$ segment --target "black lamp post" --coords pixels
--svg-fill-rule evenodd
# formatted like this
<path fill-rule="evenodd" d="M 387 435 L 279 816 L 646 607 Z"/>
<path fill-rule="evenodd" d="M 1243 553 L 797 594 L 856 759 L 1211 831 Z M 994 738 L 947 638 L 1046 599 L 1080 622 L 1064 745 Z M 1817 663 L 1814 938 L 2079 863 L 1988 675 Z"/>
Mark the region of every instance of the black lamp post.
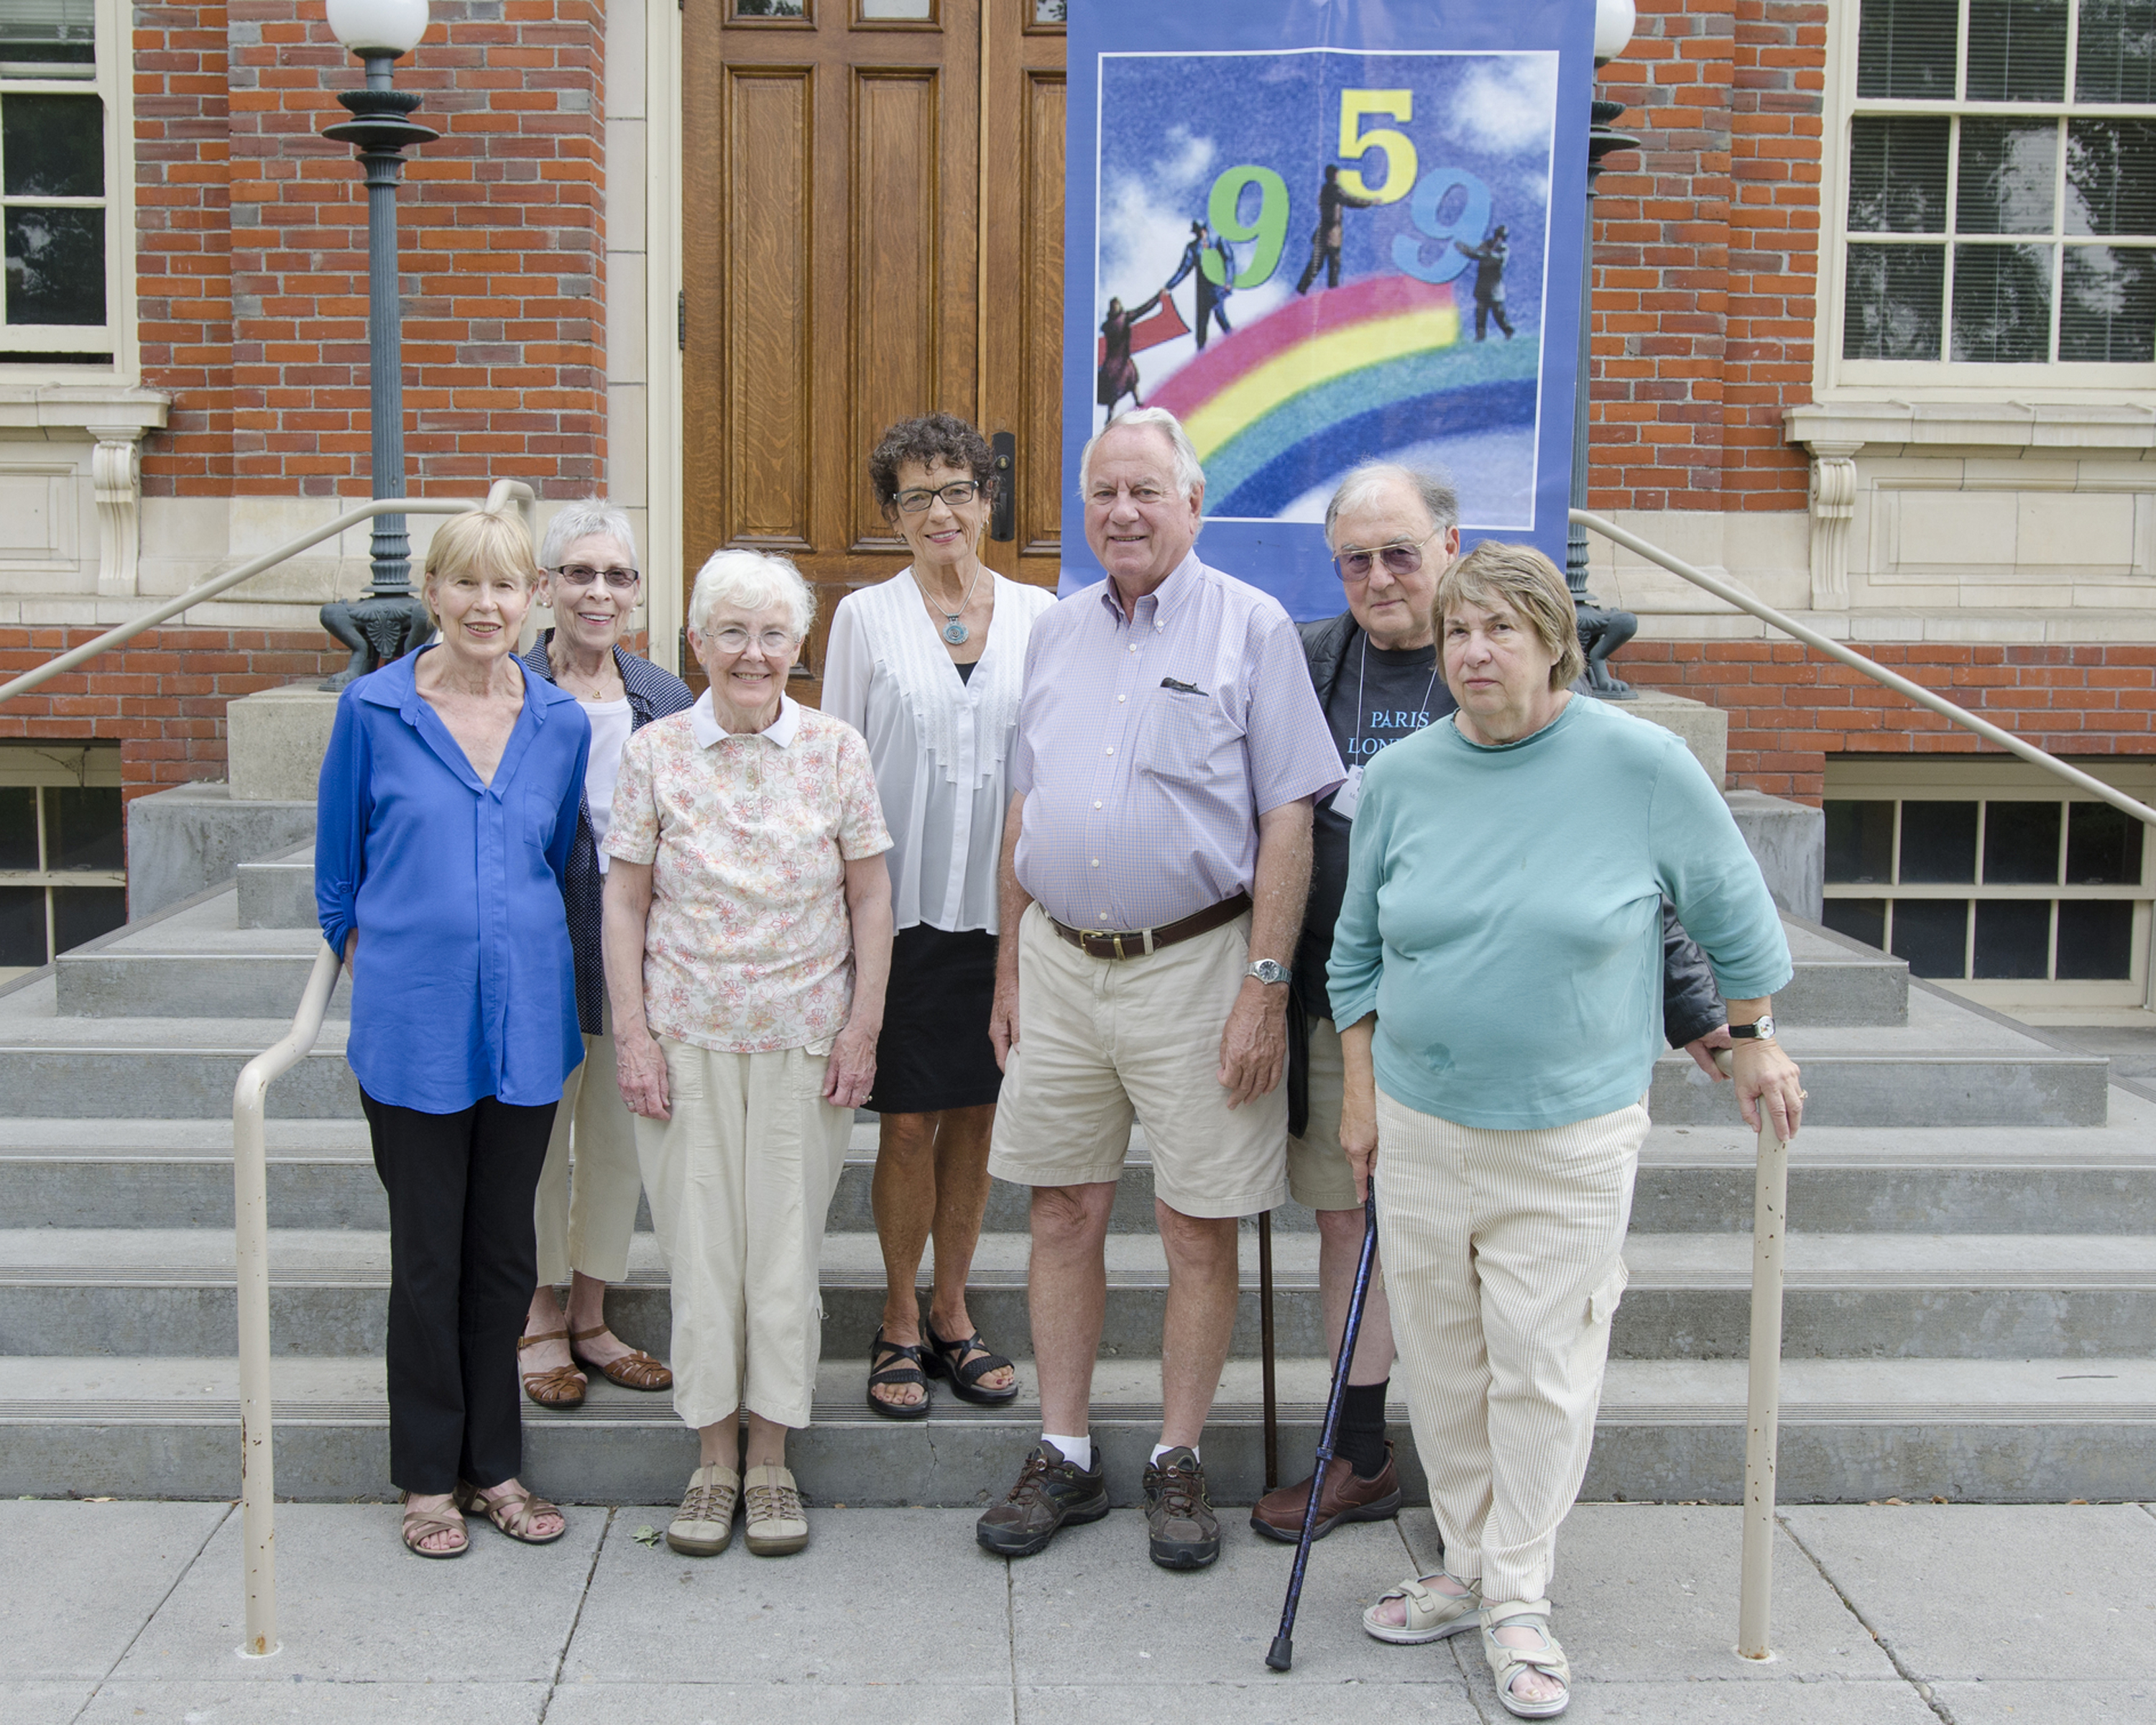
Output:
<path fill-rule="evenodd" d="M 421 98 L 392 88 L 393 62 L 416 45 L 429 23 L 429 0 L 328 0 L 328 21 L 341 43 L 364 62 L 365 87 L 337 95 L 353 118 L 324 129 L 323 136 L 354 146 L 367 187 L 372 495 L 378 500 L 406 495 L 401 369 L 401 316 L 395 198 L 405 149 L 436 140 L 440 134 L 408 118 Z M 425 642 L 434 628 L 411 583 L 407 516 L 398 513 L 374 518 L 371 551 L 372 578 L 365 596 L 356 601 L 332 601 L 319 613 L 323 628 L 353 652 L 348 666 L 321 686 L 334 691 Z"/>
<path fill-rule="evenodd" d="M 1638 140 L 1609 126 L 1624 110 L 1624 104 L 1597 98 L 1592 101 L 1589 150 L 1586 226 L 1584 240 L 1571 491 L 1572 507 L 1586 509 L 1589 487 L 1590 342 L 1594 226 L 1593 208 L 1595 184 L 1608 154 L 1637 147 Z M 1587 589 L 1589 550 L 1586 530 L 1576 523 L 1569 526 L 1566 574 L 1588 662 L 1583 679 L 1589 691 L 1604 699 L 1631 699 L 1635 691 L 1608 670 L 1607 659 L 1635 634 L 1639 620 L 1630 612 L 1601 607 Z M 1618 56 L 1629 43 L 1637 20 L 1634 0 L 1598 0 L 1594 52 L 1597 67 Z"/>

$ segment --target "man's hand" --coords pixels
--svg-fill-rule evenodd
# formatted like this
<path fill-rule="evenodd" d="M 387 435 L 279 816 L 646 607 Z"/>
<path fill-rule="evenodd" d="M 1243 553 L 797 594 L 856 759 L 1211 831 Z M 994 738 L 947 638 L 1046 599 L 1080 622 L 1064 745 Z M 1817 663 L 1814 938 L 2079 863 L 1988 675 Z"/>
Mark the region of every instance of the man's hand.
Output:
<path fill-rule="evenodd" d="M 1717 1082 L 1722 1081 L 1727 1076 L 1717 1064 L 1715 1057 L 1717 1050 L 1733 1049 L 1733 1042 L 1726 1023 L 1686 1045 L 1686 1049 L 1698 1066 Z"/>
<path fill-rule="evenodd" d="M 632 1029 L 616 1029 L 617 1085 L 625 1104 L 634 1114 L 663 1122 L 670 1119 L 670 1094 L 663 1051 L 648 1029 L 640 1026 Z"/>
<path fill-rule="evenodd" d="M 999 966 L 994 988 L 988 1033 L 999 1070 L 1007 1071 L 1009 1056 L 1019 1043 L 1019 995 L 1017 975 L 1004 976 Z"/>
<path fill-rule="evenodd" d="M 1284 1070 L 1286 1047 L 1286 1016 L 1287 983 L 1265 984 L 1246 976 L 1224 1029 L 1218 1082 L 1230 1093 L 1228 1105 L 1231 1110 L 1271 1091 L 1279 1084 Z"/>
<path fill-rule="evenodd" d="M 862 1106 L 871 1091 L 875 1071 L 879 1030 L 865 1028 L 857 1019 L 852 1019 L 837 1038 L 828 1060 L 823 1095 L 825 1101 L 839 1108 L 852 1109 Z"/>

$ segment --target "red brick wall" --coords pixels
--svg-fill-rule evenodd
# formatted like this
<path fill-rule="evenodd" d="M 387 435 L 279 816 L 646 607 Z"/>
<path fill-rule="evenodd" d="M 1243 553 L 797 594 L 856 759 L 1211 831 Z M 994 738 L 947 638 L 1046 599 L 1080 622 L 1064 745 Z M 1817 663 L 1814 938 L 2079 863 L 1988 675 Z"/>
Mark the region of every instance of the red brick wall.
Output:
<path fill-rule="evenodd" d="M 1624 649 L 1617 665 L 1627 680 L 1706 701 L 1729 714 L 1728 768 L 1730 784 L 1815 803 L 1823 797 L 1824 757 L 1835 753 L 1997 752 L 1970 733 L 1845 666 L 1790 642 L 1635 640 Z M 2156 753 L 2156 645 L 1994 646 L 1953 644 L 1866 647 L 1873 660 L 2052 753 L 2071 756 Z"/>
<path fill-rule="evenodd" d="M 136 54 L 145 382 L 175 393 L 171 429 L 149 443 L 143 470 L 149 495 L 366 495 L 369 446 L 364 193 L 350 149 L 319 137 L 322 126 L 346 117 L 334 93 L 359 85 L 360 67 L 332 39 L 316 0 L 231 0 L 225 5 L 136 7 Z M 425 97 L 416 118 L 444 134 L 409 157 L 399 203 L 403 288 L 406 439 L 413 493 L 466 490 L 493 477 L 522 477 L 548 496 L 582 495 L 602 482 L 604 467 L 602 0 L 437 0 L 426 39 L 398 65 L 398 85 Z"/>
<path fill-rule="evenodd" d="M 1640 149 L 1613 155 L 1597 188 L 1590 505 L 1598 509 L 1802 508 L 1809 478 L 1804 454 L 1782 440 L 1780 408 L 1809 398 L 1826 8 L 1775 0 L 1645 0 L 1632 44 L 1601 73 L 1598 93 L 1627 105 L 1615 127 L 1641 139 Z"/>

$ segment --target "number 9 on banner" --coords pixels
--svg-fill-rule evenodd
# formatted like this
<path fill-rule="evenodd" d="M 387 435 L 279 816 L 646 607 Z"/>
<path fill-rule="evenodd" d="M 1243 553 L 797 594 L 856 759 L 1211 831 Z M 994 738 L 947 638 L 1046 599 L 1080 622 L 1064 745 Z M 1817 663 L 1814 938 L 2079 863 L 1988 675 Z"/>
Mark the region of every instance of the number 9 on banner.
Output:
<path fill-rule="evenodd" d="M 1479 244 L 1486 236 L 1492 209 L 1491 192 L 1480 178 L 1462 168 L 1435 168 L 1414 187 L 1409 208 L 1411 220 L 1423 239 L 1403 232 L 1393 239 L 1393 261 L 1404 274 L 1429 284 L 1446 283 L 1459 275 L 1471 259 L 1453 244 L 1457 239 Z M 1450 218 L 1440 218 L 1448 204 L 1454 207 Z"/>
<path fill-rule="evenodd" d="M 1209 198 L 1208 219 L 1213 232 L 1234 243 L 1256 242 L 1255 249 L 1231 285 L 1246 290 L 1267 281 L 1276 267 L 1286 236 L 1290 198 L 1283 177 L 1270 167 L 1249 164 L 1228 168 L 1215 180 Z M 1260 191 L 1259 206 L 1254 223 L 1242 223 L 1239 208 L 1245 188 L 1254 186 Z M 1200 258 L 1200 267 L 1209 281 L 1224 285 L 1219 256 L 1209 249 Z"/>

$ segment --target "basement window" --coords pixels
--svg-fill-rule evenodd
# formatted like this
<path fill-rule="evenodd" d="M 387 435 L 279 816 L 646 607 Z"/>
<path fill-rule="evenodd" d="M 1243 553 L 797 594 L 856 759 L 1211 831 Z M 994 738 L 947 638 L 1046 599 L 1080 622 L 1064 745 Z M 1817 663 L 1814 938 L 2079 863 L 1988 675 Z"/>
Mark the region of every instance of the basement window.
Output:
<path fill-rule="evenodd" d="M 55 956 L 121 927 L 127 919 L 123 824 L 118 746 L 33 742 L 0 745 L 0 983 L 46 964 Z"/>
<path fill-rule="evenodd" d="M 1905 959 L 1913 975 L 1934 980 L 1981 1003 L 2005 1008 L 2133 1009 L 2147 1004 L 2156 848 L 2141 822 L 2030 766 L 1981 759 L 1911 761 L 1902 757 L 1829 761 L 1826 791 L 1825 922 L 1838 932 Z M 2156 792 L 2156 762 L 2077 762 L 2073 763 L 2145 802 Z"/>

